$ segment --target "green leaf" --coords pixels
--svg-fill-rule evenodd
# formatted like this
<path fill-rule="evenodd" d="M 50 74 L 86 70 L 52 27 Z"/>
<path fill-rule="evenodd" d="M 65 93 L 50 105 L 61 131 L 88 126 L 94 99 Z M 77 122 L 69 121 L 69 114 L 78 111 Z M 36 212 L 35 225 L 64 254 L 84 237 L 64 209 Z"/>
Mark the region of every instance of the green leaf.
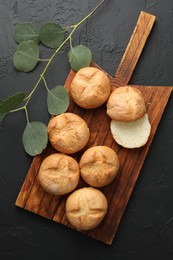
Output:
<path fill-rule="evenodd" d="M 31 40 L 30 40 L 20 43 L 13 57 L 13 63 L 16 69 L 20 71 L 27 72 L 28 72 L 34 69 L 39 60 L 39 48 L 37 43 Z"/>
<path fill-rule="evenodd" d="M 61 26 L 56 23 L 45 23 L 41 28 L 39 32 L 39 38 L 42 43 L 46 46 L 50 48 L 56 49 L 63 43 L 65 35 L 65 31 Z"/>
<path fill-rule="evenodd" d="M 25 94 L 26 93 L 20 92 L 19 92 L 5 100 L 6 101 L 0 100 L 0 123 L 3 119 L 8 113 L 9 112 L 14 109 L 23 101 Z"/>
<path fill-rule="evenodd" d="M 25 22 L 27 23 L 21 23 L 16 25 L 15 28 L 15 34 L 14 32 L 15 41 L 18 43 L 20 43 L 24 41 L 31 40 L 35 41 L 37 44 L 39 41 L 39 36 L 37 31 L 32 23 L 31 23 Z"/>
<path fill-rule="evenodd" d="M 68 53 L 69 61 L 70 64 L 73 70 L 78 71 L 80 69 L 84 67 L 88 67 L 90 65 L 92 58 L 92 54 L 89 48 L 84 45 L 77 45 L 79 46 L 72 47 Z"/>
<path fill-rule="evenodd" d="M 1 113 L 0 116 L 0 122 L 2 122 L 4 118 L 8 113 Z"/>
<path fill-rule="evenodd" d="M 66 111 L 69 105 L 69 97 L 67 91 L 64 87 L 65 86 L 57 86 L 49 91 L 48 90 L 47 102 L 48 110 L 51 115 L 55 115 L 63 113 Z"/>
<path fill-rule="evenodd" d="M 38 121 L 28 122 L 23 133 L 22 139 L 25 150 L 29 155 L 34 156 L 41 153 L 46 147 L 48 142 L 48 139 L 47 126 L 41 122 Z"/>
<path fill-rule="evenodd" d="M 7 113 L 0 113 L 0 121 L 1 123 L 4 117 L 5 117 Z M 1 105 L 3 102 L 4 101 L 0 100 L 0 107 Z"/>

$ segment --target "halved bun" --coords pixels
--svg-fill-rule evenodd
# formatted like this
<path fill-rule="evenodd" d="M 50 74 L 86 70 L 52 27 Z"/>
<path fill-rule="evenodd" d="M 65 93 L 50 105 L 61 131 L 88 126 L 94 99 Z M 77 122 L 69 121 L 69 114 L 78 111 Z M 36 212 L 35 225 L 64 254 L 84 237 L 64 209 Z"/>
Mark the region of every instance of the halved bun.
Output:
<path fill-rule="evenodd" d="M 70 89 L 70 93 L 75 103 L 79 105 L 80 107 L 88 109 L 92 108 L 96 108 L 100 106 L 107 101 L 108 98 L 110 94 L 110 81 L 106 73 L 97 68 L 91 67 L 86 67 L 79 70 L 72 81 Z"/>
<path fill-rule="evenodd" d="M 108 100 L 107 105 L 107 113 L 113 120 L 118 121 L 125 122 L 129 122 L 137 120 L 142 117 L 143 117 L 146 112 L 146 109 L 144 99 L 142 93 L 136 88 L 128 86 L 122 86 L 124 87 L 119 87 L 114 90 L 111 94 Z"/>
<path fill-rule="evenodd" d="M 135 121 L 131 122 L 120 122 L 113 120 L 112 119 L 110 127 L 113 137 L 118 144 L 126 148 L 138 148 L 144 145 L 145 145 L 148 140 L 151 130 L 151 126 L 148 118 L 148 114 L 146 112 L 145 115 L 141 118 Z"/>

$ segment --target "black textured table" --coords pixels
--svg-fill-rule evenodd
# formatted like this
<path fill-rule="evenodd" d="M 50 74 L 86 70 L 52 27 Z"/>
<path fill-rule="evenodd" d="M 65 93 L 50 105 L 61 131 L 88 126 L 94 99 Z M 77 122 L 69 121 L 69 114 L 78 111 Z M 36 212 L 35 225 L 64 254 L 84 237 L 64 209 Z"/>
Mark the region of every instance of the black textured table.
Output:
<path fill-rule="evenodd" d="M 28 170 L 32 161 L 31 157 L 25 153 L 21 138 L 26 123 L 24 111 L 9 114 L 0 125 L 0 240 L 0 259 L 49 259 L 53 258 L 60 259 L 116 259 L 121 260 L 142 259 L 173 259 L 173 162 L 172 158 L 173 142 L 173 112 L 172 105 L 173 99 L 171 95 L 146 159 L 120 224 L 112 245 L 107 245 L 92 238 L 15 206 L 15 202 Z M 142 1 L 125 1 L 109 0 L 85 23 L 80 27 L 73 38 L 73 45 L 84 44 L 90 48 L 93 54 L 93 60 L 108 73 L 113 76 L 120 62 L 141 10 L 156 15 L 156 21 L 129 84 L 138 85 L 171 86 L 173 81 L 172 73 L 173 63 L 173 5 L 172 0 L 158 1 L 154 0 Z M 77 23 L 81 19 L 98 4 L 99 0 L 89 1 L 54 1 L 48 0 L 40 1 L 20 1 L 0 0 L 0 99 L 4 99 L 19 91 L 29 92 L 33 87 L 45 64 L 40 65 L 32 72 L 27 74 L 18 72 L 13 68 L 12 59 L 16 46 L 13 36 L 15 25 L 20 22 L 31 21 L 38 28 L 46 21 L 56 21 L 65 26 Z M 50 86 L 63 85 L 70 69 L 66 52 L 69 48 L 68 44 L 55 59 L 49 69 L 47 75 Z M 45 106 L 46 91 L 42 83 L 36 92 L 29 107 L 29 115 L 32 120 L 40 120 L 47 124 L 49 117 Z M 41 47 L 41 55 L 48 58 L 53 51 Z"/>

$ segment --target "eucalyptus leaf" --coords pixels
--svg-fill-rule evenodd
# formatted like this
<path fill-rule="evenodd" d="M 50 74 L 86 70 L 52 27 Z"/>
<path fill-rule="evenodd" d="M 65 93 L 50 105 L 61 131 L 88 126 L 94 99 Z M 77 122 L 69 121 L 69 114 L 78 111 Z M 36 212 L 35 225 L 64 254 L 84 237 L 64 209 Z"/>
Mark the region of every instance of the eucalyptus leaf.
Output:
<path fill-rule="evenodd" d="M 63 42 L 65 37 L 65 31 L 59 24 L 55 23 L 45 23 L 41 28 L 39 32 L 39 38 L 42 43 L 47 47 L 55 49 L 59 47 Z"/>
<path fill-rule="evenodd" d="M 89 66 L 91 62 L 92 58 L 92 54 L 90 50 L 87 46 L 83 45 L 77 45 L 79 46 L 72 47 L 68 53 L 69 61 L 70 64 L 73 70 L 77 71 L 82 68 L 85 67 Z"/>
<path fill-rule="evenodd" d="M 14 95 L 10 96 L 10 97 L 3 101 L 4 100 L 0 100 L 0 123 L 6 115 L 12 110 L 16 108 L 23 100 L 25 96 L 25 93 L 21 92 L 19 92 Z"/>
<path fill-rule="evenodd" d="M 51 115 L 55 115 L 63 113 L 66 111 L 69 105 L 69 97 L 67 91 L 64 87 L 64 86 L 59 85 L 61 86 L 57 86 L 49 91 L 48 92 L 47 101 L 48 111 Z"/>
<path fill-rule="evenodd" d="M 5 117 L 7 113 L 0 113 L 0 121 L 1 123 L 4 117 Z M 1 105 L 3 102 L 4 101 L 0 100 L 0 107 Z"/>
<path fill-rule="evenodd" d="M 0 113 L 0 122 L 2 122 L 5 117 L 8 113 Z"/>
<path fill-rule="evenodd" d="M 27 40 L 29 41 L 24 41 L 21 43 L 19 45 L 13 57 L 13 63 L 16 69 L 20 71 L 27 72 L 28 72 L 34 69 L 39 60 L 39 48 L 37 43 L 31 40 Z"/>
<path fill-rule="evenodd" d="M 39 36 L 37 31 L 32 23 L 24 22 L 26 23 L 20 23 L 15 26 L 15 30 L 14 34 L 15 40 L 17 43 L 20 43 L 24 41 L 31 40 L 35 41 L 37 44 L 39 41 Z"/>
<path fill-rule="evenodd" d="M 46 147 L 48 142 L 48 139 L 47 126 L 41 122 L 37 121 L 32 121 L 34 122 L 28 122 L 23 133 L 22 139 L 25 150 L 29 155 L 34 156 L 41 153 Z"/>

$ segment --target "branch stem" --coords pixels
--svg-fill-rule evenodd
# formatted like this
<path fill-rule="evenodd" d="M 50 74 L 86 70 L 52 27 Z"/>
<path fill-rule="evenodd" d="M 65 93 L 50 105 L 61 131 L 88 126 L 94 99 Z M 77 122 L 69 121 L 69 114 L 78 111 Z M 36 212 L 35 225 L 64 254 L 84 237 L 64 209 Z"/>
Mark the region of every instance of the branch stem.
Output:
<path fill-rule="evenodd" d="M 47 84 L 46 80 L 43 76 L 42 79 L 46 88 L 48 92 L 50 91 Z"/>
<path fill-rule="evenodd" d="M 15 112 L 23 109 L 25 110 L 27 123 L 29 122 L 28 112 L 27 110 L 27 106 L 33 94 L 37 88 L 41 81 L 42 79 L 43 81 L 45 86 L 48 91 L 49 91 L 49 89 L 48 87 L 44 76 L 46 72 L 52 61 L 56 55 L 67 42 L 69 39 L 70 43 L 70 47 L 72 47 L 72 36 L 74 33 L 82 23 L 83 23 L 99 9 L 107 0 L 102 0 L 93 10 L 80 21 L 77 24 L 66 27 L 64 28 L 72 28 L 71 32 L 69 34 L 59 47 L 58 47 L 49 59 L 45 59 L 41 61 L 47 61 L 47 63 L 40 76 L 38 80 L 32 90 L 24 100 L 26 102 L 24 106 L 17 109 L 11 111 L 11 112 Z"/>
<path fill-rule="evenodd" d="M 16 109 L 11 110 L 10 113 L 17 112 L 24 109 L 24 106 L 20 107 Z"/>
<path fill-rule="evenodd" d="M 25 113 L 26 115 L 26 120 L 28 124 L 29 122 L 29 120 L 27 108 L 28 107 L 24 106 Z"/>

